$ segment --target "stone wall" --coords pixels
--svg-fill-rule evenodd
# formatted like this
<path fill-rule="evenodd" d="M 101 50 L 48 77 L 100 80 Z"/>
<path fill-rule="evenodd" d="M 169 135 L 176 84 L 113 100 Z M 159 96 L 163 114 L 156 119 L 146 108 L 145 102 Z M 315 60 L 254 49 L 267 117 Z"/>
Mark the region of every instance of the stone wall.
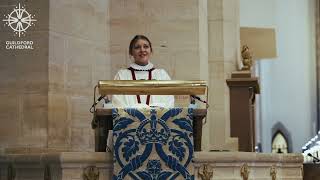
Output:
<path fill-rule="evenodd" d="M 50 0 L 50 21 L 49 44 L 50 50 L 48 62 L 49 66 L 48 117 L 48 148 L 60 151 L 92 151 L 94 147 L 93 134 L 90 124 L 92 117 L 88 110 L 93 102 L 93 88 L 97 83 L 99 79 L 110 79 L 109 36 L 109 1 L 101 0 L 96 1 L 82 0 L 72 1 Z"/>
<path fill-rule="evenodd" d="M 0 179 L 11 179 L 14 175 L 16 180 L 46 180 L 50 179 L 55 180 L 81 180 L 91 172 L 91 179 L 100 180 L 106 180 L 111 179 L 113 173 L 112 166 L 112 154 L 99 152 L 66 152 L 62 153 L 53 153 L 33 155 L 24 154 L 22 155 L 12 155 L 0 156 Z M 291 155 L 277 154 L 249 153 L 242 152 L 200 152 L 195 154 L 194 162 L 195 172 L 195 179 L 203 179 L 199 175 L 212 172 L 208 179 L 219 180 L 223 179 L 226 180 L 245 179 L 244 176 L 246 176 L 250 179 L 276 179 L 281 180 L 287 179 L 302 180 L 302 166 L 303 158 L 301 154 L 289 154 Z"/>
<path fill-rule="evenodd" d="M 0 5 L 1 15 L 10 13 L 19 2 L 24 5 L 27 11 L 35 15 L 35 26 L 30 27 L 22 38 L 17 37 L 9 27 L 0 26 L 1 48 L 0 58 L 2 61 L 0 67 L 0 95 L 2 100 L 0 104 L 0 122 L 5 125 L 0 127 L 0 138 L 1 150 L 10 147 L 7 151 L 13 152 L 46 151 L 93 151 L 93 132 L 90 128 L 91 116 L 89 109 L 92 103 L 93 89 L 99 79 L 110 79 L 109 38 L 108 1 L 94 1 L 82 0 L 75 2 L 40 0 L 34 1 L 2 1 Z M 34 40 L 34 50 L 5 50 L 5 40 Z"/>
<path fill-rule="evenodd" d="M 49 44 L 48 34 L 49 2 L 41 0 L 32 1 L 26 1 L 10 0 L 10 1 L 0 1 L 0 14 L 1 19 L 0 26 L 0 97 L 0 153 L 7 147 L 15 148 L 20 147 L 32 147 L 41 148 L 46 147 L 47 143 L 48 85 L 48 62 Z M 35 25 L 28 28 L 25 34 L 15 34 L 13 30 L 5 24 L 2 20 L 16 8 L 20 2 L 21 8 L 25 8 L 27 12 L 33 15 L 36 20 Z M 33 41 L 33 49 L 6 49 L 6 41 Z M 14 27 L 18 24 L 13 24 Z"/>
<path fill-rule="evenodd" d="M 44 153 L 31 155 L 29 154 L 12 155 L 0 156 L 0 179 L 30 180 L 80 180 L 87 179 L 84 177 L 89 177 L 88 179 L 102 180 L 111 179 L 112 175 L 112 155 L 108 153 L 78 152 L 65 152 L 63 153 Z M 89 176 L 90 172 L 98 177 L 98 179 Z"/>
<path fill-rule="evenodd" d="M 143 1 L 139 0 L 124 1 L 115 0 L 111 0 L 110 7 L 110 36 L 111 54 L 112 76 L 116 73 L 119 68 L 127 67 L 132 61 L 129 56 L 128 49 L 129 44 L 134 35 L 139 34 L 143 34 L 150 38 L 153 48 L 152 62 L 158 67 L 166 69 L 171 77 L 174 79 L 186 80 L 199 79 L 200 70 L 199 67 L 199 33 L 198 0 L 186 0 L 182 1 L 178 0 L 166 0 L 162 1 L 154 0 Z"/>

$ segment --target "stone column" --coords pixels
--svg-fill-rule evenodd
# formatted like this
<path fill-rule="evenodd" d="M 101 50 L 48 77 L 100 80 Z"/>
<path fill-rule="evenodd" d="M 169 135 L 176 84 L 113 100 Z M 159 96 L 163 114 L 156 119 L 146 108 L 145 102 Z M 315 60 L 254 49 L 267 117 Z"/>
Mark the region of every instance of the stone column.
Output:
<path fill-rule="evenodd" d="M 110 79 L 109 24 L 109 1 L 104 0 L 90 1 L 86 0 L 68 1 L 62 1 L 50 0 L 49 51 L 49 58 L 48 62 L 49 66 L 48 117 L 48 148 L 53 151 L 94 151 L 94 135 L 90 125 L 92 116 L 88 111 L 93 102 L 93 88 L 100 79 Z"/>
<path fill-rule="evenodd" d="M 0 57 L 2 61 L 0 67 L 0 120 L 2 125 L 0 129 L 0 147 L 10 152 L 27 152 L 66 151 L 94 151 L 94 136 L 90 124 L 92 117 L 88 110 L 92 104 L 93 88 L 100 79 L 110 79 L 109 36 L 109 1 L 101 0 L 94 1 L 80 0 L 75 1 L 47 0 L 37 0 L 35 1 L 4 1 L 0 3 L 0 9 L 1 17 L 11 12 L 19 3 L 25 7 L 27 11 L 33 15 L 36 20 L 35 26 L 30 27 L 22 37 L 17 37 L 11 29 L 3 25 L 1 19 L 0 34 Z M 33 50 L 5 50 L 5 41 L 30 40 L 34 41 Z"/>
<path fill-rule="evenodd" d="M 237 150 L 237 139 L 234 138 L 230 138 L 230 121 L 229 90 L 226 84 L 226 79 L 231 77 L 231 72 L 236 70 L 239 58 L 239 48 L 240 44 L 239 31 L 240 31 L 239 24 L 239 0 L 208 0 L 208 48 L 209 86 L 209 100 L 211 107 L 208 113 L 208 128 L 205 129 L 208 131 L 203 134 L 210 134 L 209 144 L 211 145 L 205 149 L 212 150 Z"/>
<path fill-rule="evenodd" d="M 33 148 L 39 149 L 47 146 L 47 139 L 48 85 L 48 31 L 49 3 L 47 0 L 34 2 L 32 1 L 20 1 L 15 0 L 11 1 L 0 1 L 0 55 L 0 111 L 0 152 L 8 148 L 12 149 L 22 148 L 26 149 Z M 8 18 L 10 13 L 13 17 L 18 18 L 16 13 L 11 14 L 13 10 L 19 8 L 20 2 L 20 9 L 24 9 L 37 21 L 24 32 L 21 32 L 21 36 L 2 21 Z M 16 42 L 25 41 L 33 41 L 33 49 L 6 49 L 6 41 Z M 16 27 L 18 23 L 13 23 L 12 26 Z M 26 17 L 25 11 L 22 17 Z M 26 28 L 26 23 L 22 26 Z"/>

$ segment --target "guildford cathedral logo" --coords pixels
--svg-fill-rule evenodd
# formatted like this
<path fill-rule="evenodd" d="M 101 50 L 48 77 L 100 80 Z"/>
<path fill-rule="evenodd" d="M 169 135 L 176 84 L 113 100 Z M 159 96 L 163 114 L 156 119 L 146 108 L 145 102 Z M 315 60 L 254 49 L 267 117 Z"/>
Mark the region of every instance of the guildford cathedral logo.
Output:
<path fill-rule="evenodd" d="M 19 3 L 13 10 L 12 12 L 6 15 L 4 15 L 6 19 L 3 19 L 4 25 L 10 27 L 16 35 L 20 38 L 21 36 L 25 36 L 26 32 L 28 28 L 35 25 L 36 19 L 34 19 L 34 15 L 31 14 Z M 6 49 L 33 49 L 33 41 L 6 41 Z"/>

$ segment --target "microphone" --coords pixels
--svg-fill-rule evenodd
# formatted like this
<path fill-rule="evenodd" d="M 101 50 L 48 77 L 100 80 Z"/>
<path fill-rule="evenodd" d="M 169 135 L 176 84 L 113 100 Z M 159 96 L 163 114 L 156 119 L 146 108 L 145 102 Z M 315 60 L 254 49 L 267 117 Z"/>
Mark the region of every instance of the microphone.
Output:
<path fill-rule="evenodd" d="M 94 104 L 90 107 L 92 108 L 93 107 L 101 101 L 105 96 L 101 96 L 95 101 L 97 102 L 93 103 Z"/>
<path fill-rule="evenodd" d="M 209 105 L 207 101 L 203 100 L 198 96 L 194 95 L 190 95 L 190 97 L 191 97 L 198 100 L 199 101 L 203 103 L 205 103 L 207 108 L 209 107 Z"/>
<path fill-rule="evenodd" d="M 308 153 L 307 155 L 313 158 L 313 163 L 320 162 L 320 159 L 319 159 L 311 154 L 312 153 Z"/>
<path fill-rule="evenodd" d="M 96 101 L 96 103 L 95 101 L 89 110 L 91 113 L 94 113 L 94 107 L 106 96 L 100 96 Z"/>
<path fill-rule="evenodd" d="M 194 95 L 189 95 L 193 98 L 199 100 L 199 101 L 204 103 L 207 104 L 209 104 L 207 102 L 203 100 L 199 97 Z"/>

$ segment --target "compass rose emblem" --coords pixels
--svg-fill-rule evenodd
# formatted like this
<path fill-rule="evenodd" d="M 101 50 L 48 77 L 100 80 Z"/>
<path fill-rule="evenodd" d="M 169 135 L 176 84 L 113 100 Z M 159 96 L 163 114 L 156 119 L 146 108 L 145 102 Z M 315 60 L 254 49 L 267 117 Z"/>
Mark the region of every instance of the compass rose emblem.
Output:
<path fill-rule="evenodd" d="M 4 23 L 11 28 L 19 37 L 26 32 L 27 29 L 32 25 L 34 25 L 34 22 L 38 20 L 32 18 L 34 18 L 34 15 L 32 15 L 26 11 L 24 7 L 20 5 L 20 2 L 17 7 L 15 7 L 11 13 L 5 16 L 7 18 L 2 20 L 7 23 Z"/>

